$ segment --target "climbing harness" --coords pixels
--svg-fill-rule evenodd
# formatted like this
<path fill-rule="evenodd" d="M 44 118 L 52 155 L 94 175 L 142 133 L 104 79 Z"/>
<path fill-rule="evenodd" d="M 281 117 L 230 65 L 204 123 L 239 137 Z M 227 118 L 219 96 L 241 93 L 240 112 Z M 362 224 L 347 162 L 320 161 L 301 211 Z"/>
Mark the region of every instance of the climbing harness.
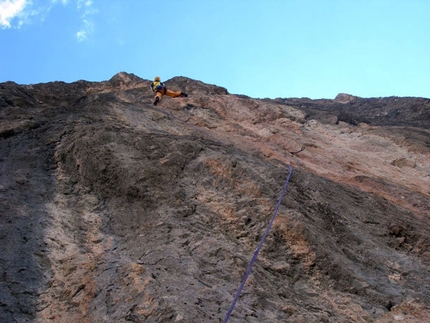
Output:
<path fill-rule="evenodd" d="M 249 264 L 244 277 L 238 289 L 230 307 L 222 323 L 227 323 L 230 316 L 239 297 L 248 277 L 250 274 L 252 267 L 255 262 L 265 240 L 269 232 L 274 221 L 283 198 L 287 189 L 288 184 L 292 173 L 292 169 L 291 165 L 288 165 L 289 169 L 289 172 L 285 182 L 280 196 L 273 215 L 265 232 L 262 239 L 259 244 L 250 263 Z"/>
<path fill-rule="evenodd" d="M 153 92 L 162 92 L 164 95 L 165 93 L 166 88 L 165 88 L 164 84 L 159 81 L 155 81 L 151 83 L 151 88 Z"/>

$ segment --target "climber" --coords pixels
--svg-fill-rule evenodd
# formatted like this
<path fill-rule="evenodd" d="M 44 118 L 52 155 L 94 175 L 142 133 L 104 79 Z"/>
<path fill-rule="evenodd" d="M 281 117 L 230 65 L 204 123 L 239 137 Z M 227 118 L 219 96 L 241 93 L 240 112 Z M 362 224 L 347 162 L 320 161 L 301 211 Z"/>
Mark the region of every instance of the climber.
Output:
<path fill-rule="evenodd" d="M 160 81 L 160 77 L 156 76 L 151 84 L 151 88 L 152 90 L 155 94 L 154 101 L 154 105 L 157 105 L 161 100 L 164 94 L 165 94 L 171 97 L 188 97 L 187 93 L 180 91 L 176 92 L 166 88 L 166 86 Z"/>

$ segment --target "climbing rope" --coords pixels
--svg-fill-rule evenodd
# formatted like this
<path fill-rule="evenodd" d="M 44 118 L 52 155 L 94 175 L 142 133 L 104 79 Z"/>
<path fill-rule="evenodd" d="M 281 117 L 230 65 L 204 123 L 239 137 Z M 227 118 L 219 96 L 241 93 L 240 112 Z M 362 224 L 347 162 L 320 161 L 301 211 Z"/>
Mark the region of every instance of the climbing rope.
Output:
<path fill-rule="evenodd" d="M 247 280 L 253 266 L 255 262 L 265 240 L 269 232 L 274 221 L 283 198 L 287 189 L 288 184 L 292 173 L 292 169 L 291 165 L 288 165 L 289 169 L 289 172 L 285 182 L 280 196 L 273 215 L 265 232 L 262 239 L 259 244 L 256 250 L 250 263 L 249 264 L 244 277 L 238 289 L 230 307 L 222 323 L 227 323 L 228 320 L 240 295 L 243 288 Z"/>

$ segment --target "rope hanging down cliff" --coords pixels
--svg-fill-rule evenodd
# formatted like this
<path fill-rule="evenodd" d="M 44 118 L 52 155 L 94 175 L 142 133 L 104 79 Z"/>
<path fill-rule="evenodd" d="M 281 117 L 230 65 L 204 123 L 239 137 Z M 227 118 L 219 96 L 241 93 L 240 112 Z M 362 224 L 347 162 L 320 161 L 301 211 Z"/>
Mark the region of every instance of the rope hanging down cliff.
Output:
<path fill-rule="evenodd" d="M 280 196 L 273 215 L 265 232 L 262 239 L 259 244 L 250 263 L 249 264 L 244 277 L 235 296 L 229 309 L 222 323 L 227 323 L 230 316 L 239 297 L 248 277 L 250 274 L 252 267 L 255 262 L 265 240 L 269 232 L 274 221 L 283 198 L 287 189 L 288 184 L 292 173 L 292 169 L 291 165 L 288 165 L 289 169 L 289 172 L 285 182 Z"/>

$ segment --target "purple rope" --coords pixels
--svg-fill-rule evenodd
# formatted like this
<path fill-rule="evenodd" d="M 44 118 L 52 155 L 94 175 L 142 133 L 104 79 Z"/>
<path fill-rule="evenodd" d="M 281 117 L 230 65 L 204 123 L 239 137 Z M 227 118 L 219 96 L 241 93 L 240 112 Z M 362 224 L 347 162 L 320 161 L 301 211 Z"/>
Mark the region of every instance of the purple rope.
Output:
<path fill-rule="evenodd" d="M 244 277 L 242 281 L 230 307 L 222 323 L 227 323 L 230 316 L 239 297 L 248 277 L 250 274 L 252 267 L 255 262 L 265 240 L 269 232 L 277 214 L 281 203 L 286 191 L 292 173 L 292 169 L 291 165 L 288 165 L 289 169 L 289 172 L 277 204 L 274 213 L 264 234 L 262 239 L 259 244 L 256 250 L 250 263 L 249 264 Z"/>

